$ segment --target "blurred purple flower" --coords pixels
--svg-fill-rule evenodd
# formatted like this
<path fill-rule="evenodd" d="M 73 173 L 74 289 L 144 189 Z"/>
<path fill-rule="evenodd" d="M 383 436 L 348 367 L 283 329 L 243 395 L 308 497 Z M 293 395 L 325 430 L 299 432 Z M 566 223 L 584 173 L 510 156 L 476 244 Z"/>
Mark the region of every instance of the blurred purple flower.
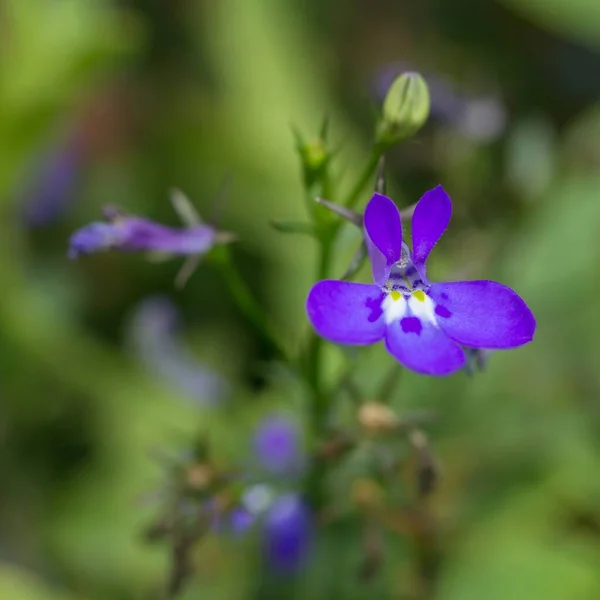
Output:
<path fill-rule="evenodd" d="M 59 218 L 73 201 L 83 161 L 80 145 L 71 141 L 55 148 L 46 154 L 33 171 L 23 193 L 21 212 L 23 218 L 28 225 L 35 227 L 47 225 Z"/>
<path fill-rule="evenodd" d="M 262 466 L 275 475 L 298 475 L 302 468 L 303 462 L 299 440 L 299 433 L 296 424 L 288 418 L 278 415 L 266 417 L 261 423 L 254 434 L 254 451 Z"/>
<path fill-rule="evenodd" d="M 226 535 L 241 536 L 249 531 L 256 521 L 256 517 L 242 506 L 237 506 L 223 513 L 216 512 L 213 507 L 209 505 L 208 512 L 212 515 L 211 520 L 211 528 L 214 533 L 221 535 Z"/>
<path fill-rule="evenodd" d="M 290 574 L 300 569 L 305 563 L 308 557 L 312 536 L 312 520 L 310 510 L 301 497 L 296 494 L 290 493 L 281 496 L 275 500 L 269 509 L 265 517 L 263 533 L 263 552 L 268 567 L 282 574 Z"/>
<path fill-rule="evenodd" d="M 76 258 L 81 255 L 112 249 L 131 252 L 140 251 L 155 251 L 178 255 L 200 255 L 209 251 L 219 240 L 219 234 L 213 227 L 202 224 L 184 228 L 176 228 L 168 227 L 140 217 L 123 214 L 119 211 L 109 207 L 105 211 L 106 222 L 93 222 L 76 231 L 70 238 L 69 258 Z"/>
<path fill-rule="evenodd" d="M 198 361 L 181 343 L 175 335 L 178 325 L 179 315 L 176 307 L 168 298 L 159 296 L 146 299 L 140 303 L 135 312 L 129 328 L 129 337 L 134 350 L 149 372 L 167 381 L 196 403 L 206 406 L 214 405 L 225 398 L 228 392 L 228 386 L 223 378 Z"/>
<path fill-rule="evenodd" d="M 461 92 L 458 87 L 445 78 L 432 74 L 423 74 L 429 88 L 431 101 L 430 114 L 431 119 L 448 125 L 460 134 L 474 142 L 483 143 L 493 141 L 503 133 L 507 126 L 508 116 L 506 108 L 499 97 L 494 95 L 478 96 L 470 96 Z M 393 63 L 382 68 L 376 76 L 375 81 L 376 94 L 382 101 L 396 76 L 411 69 L 400 63 Z"/>

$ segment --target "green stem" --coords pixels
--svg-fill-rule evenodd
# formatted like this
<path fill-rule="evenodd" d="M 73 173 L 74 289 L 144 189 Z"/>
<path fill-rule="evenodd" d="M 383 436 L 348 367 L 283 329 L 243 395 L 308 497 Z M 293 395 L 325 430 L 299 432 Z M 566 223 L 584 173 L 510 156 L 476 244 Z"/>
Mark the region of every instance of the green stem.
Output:
<path fill-rule="evenodd" d="M 344 203 L 347 208 L 354 208 L 365 188 L 372 179 L 376 172 L 379 160 L 384 150 L 380 145 L 375 145 L 370 156 L 369 160 L 357 182 Z"/>
<path fill-rule="evenodd" d="M 306 380 L 309 385 L 311 394 L 310 418 L 312 433 L 318 441 L 325 431 L 328 408 L 329 394 L 324 388 L 322 379 L 322 360 L 323 340 L 311 330 L 309 342 L 307 346 L 305 358 Z M 321 249 L 317 274 L 317 280 L 326 279 L 329 273 L 333 256 L 333 247 L 341 224 L 336 223 L 324 228 L 321 237 Z M 379 159 L 384 150 L 377 144 L 373 149 L 369 160 L 344 204 L 351 209 L 358 201 L 363 191 L 375 174 Z M 317 460 L 309 475 L 308 488 L 314 504 L 320 506 L 323 499 L 323 481 L 325 473 L 325 466 L 322 460 Z"/>
<path fill-rule="evenodd" d="M 282 359 L 287 360 L 288 354 L 285 347 L 281 342 L 275 329 L 267 317 L 263 309 L 244 280 L 232 259 L 231 252 L 228 247 L 223 247 L 223 251 L 221 263 L 222 273 L 231 292 L 234 297 L 237 304 L 244 314 L 257 330 L 260 335 L 270 344 L 277 355 Z"/>

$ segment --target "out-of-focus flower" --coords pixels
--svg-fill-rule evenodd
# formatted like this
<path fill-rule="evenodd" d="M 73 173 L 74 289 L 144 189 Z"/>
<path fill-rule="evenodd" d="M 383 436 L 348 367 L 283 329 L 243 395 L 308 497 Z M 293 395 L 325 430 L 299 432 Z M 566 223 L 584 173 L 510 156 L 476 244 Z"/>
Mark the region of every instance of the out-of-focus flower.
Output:
<path fill-rule="evenodd" d="M 34 167 L 23 192 L 21 204 L 21 213 L 24 220 L 27 224 L 33 227 L 48 225 L 60 217 L 73 201 L 83 161 L 83 150 L 80 143 L 70 140 L 46 153 L 38 165 Z"/>
<path fill-rule="evenodd" d="M 429 88 L 431 105 L 430 112 L 431 119 L 448 125 L 461 135 L 475 142 L 483 143 L 495 140 L 505 131 L 508 120 L 508 116 L 506 107 L 498 96 L 491 94 L 479 96 L 471 96 L 463 93 L 449 80 L 433 74 L 423 74 Z M 382 99 L 386 97 L 387 91 L 396 77 L 406 69 L 402 64 L 392 64 L 383 67 L 376 77 L 375 86 L 378 97 Z"/>
<path fill-rule="evenodd" d="M 298 430 L 295 424 L 288 418 L 278 415 L 268 417 L 261 422 L 254 435 L 254 452 L 261 465 L 274 475 L 298 475 L 303 465 L 303 458 L 301 453 Z"/>
<path fill-rule="evenodd" d="M 448 375 L 463 367 L 466 359 L 461 345 L 474 348 L 495 349 L 515 348 L 532 341 L 536 325 L 534 317 L 524 301 L 510 288 L 492 281 L 465 281 L 430 284 L 426 274 L 427 258 L 447 227 L 451 218 L 452 202 L 442 187 L 438 186 L 424 195 L 415 208 L 412 220 L 413 252 L 402 240 L 402 227 L 400 214 L 395 204 L 385 196 L 376 193 L 366 207 L 364 218 L 365 239 L 371 262 L 374 281 L 372 285 L 330 280 L 318 282 L 311 290 L 307 300 L 307 312 L 312 325 L 321 336 L 333 342 L 351 345 L 363 345 L 385 340 L 387 351 L 406 367 L 420 373 L 432 375 Z"/>
<path fill-rule="evenodd" d="M 300 496 L 290 493 L 281 496 L 274 501 L 265 517 L 263 536 L 263 548 L 266 562 L 269 567 L 280 574 L 290 574 L 302 568 L 308 557 L 312 535 L 312 520 L 310 510 Z"/>
<path fill-rule="evenodd" d="M 200 255 L 206 253 L 217 243 L 232 240 L 210 226 L 204 224 L 183 228 L 168 227 L 140 217 L 124 214 L 112 208 L 105 210 L 106 222 L 94 222 L 78 230 L 71 236 L 69 256 L 74 259 L 83 254 L 89 254 L 111 249 L 134 252 L 139 251 L 161 252 L 176 255 Z"/>
<path fill-rule="evenodd" d="M 198 361 L 183 345 L 176 337 L 179 316 L 176 306 L 166 297 L 157 296 L 144 299 L 136 309 L 129 328 L 129 338 L 135 352 L 150 373 L 168 382 L 192 400 L 204 406 L 214 405 L 225 398 L 228 392 L 228 385 L 223 378 Z"/>

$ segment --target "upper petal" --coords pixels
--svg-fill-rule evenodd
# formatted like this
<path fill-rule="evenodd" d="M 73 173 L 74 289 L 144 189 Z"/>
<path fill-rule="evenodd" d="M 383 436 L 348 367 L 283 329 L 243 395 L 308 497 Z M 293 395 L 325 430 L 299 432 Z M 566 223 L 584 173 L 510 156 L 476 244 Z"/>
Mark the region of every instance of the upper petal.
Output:
<path fill-rule="evenodd" d="M 385 332 L 385 326 L 381 306 L 384 295 L 379 286 L 331 280 L 324 280 L 316 284 L 309 293 L 306 306 L 309 319 L 319 335 L 335 343 L 359 345 L 373 343 L 382 339 Z"/>
<path fill-rule="evenodd" d="M 409 316 L 392 322 L 388 325 L 386 335 L 386 346 L 389 352 L 405 367 L 422 374 L 441 376 L 451 374 L 465 365 L 465 356 L 463 350 L 438 327 L 431 323 L 414 316 Z"/>
<path fill-rule="evenodd" d="M 492 349 L 513 348 L 524 344 L 532 340 L 536 326 L 535 318 L 525 302 L 511 289 L 499 283 L 491 281 L 470 281 L 434 284 L 430 288 L 430 295 L 437 305 L 436 310 L 439 325 L 454 340 L 467 346 Z"/>
<path fill-rule="evenodd" d="M 394 202 L 386 196 L 375 193 L 365 208 L 364 219 L 365 238 L 371 261 L 374 280 L 379 285 L 384 285 L 392 265 L 399 261 L 401 257 L 402 235 L 402 228 L 400 214 Z"/>
<path fill-rule="evenodd" d="M 451 219 L 452 202 L 440 184 L 437 187 L 425 193 L 415 208 L 412 221 L 413 261 L 421 276 L 426 277 L 425 266 L 428 255 L 445 231 Z"/>

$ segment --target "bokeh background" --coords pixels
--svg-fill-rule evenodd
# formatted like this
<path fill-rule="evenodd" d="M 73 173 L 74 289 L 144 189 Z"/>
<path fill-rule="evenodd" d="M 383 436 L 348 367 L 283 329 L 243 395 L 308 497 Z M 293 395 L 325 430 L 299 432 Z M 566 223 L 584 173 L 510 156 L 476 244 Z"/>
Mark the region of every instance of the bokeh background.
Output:
<path fill-rule="evenodd" d="M 389 78 L 406 67 L 422 72 L 431 86 L 432 120 L 416 138 L 388 153 L 388 190 L 401 207 L 415 201 L 426 190 L 441 182 L 454 200 L 454 222 L 431 260 L 433 278 L 492 277 L 518 290 L 537 315 L 536 342 L 514 352 L 492 354 L 486 373 L 436 380 L 405 373 L 392 401 L 397 410 L 434 409 L 440 417 L 429 432 L 444 473 L 432 503 L 438 547 L 434 586 L 426 593 L 415 583 L 421 558 L 407 514 L 392 522 L 382 581 L 361 586 L 355 576 L 361 549 L 358 537 L 326 555 L 324 565 L 335 581 L 314 584 L 311 598 L 438 598 L 444 600 L 595 600 L 600 596 L 600 4 L 595 0 L 217 0 L 4 0 L 0 6 L 0 596 L 4 600 L 65 600 L 158 598 L 168 569 L 167 549 L 143 539 L 165 476 L 156 454 L 182 452 L 198 432 L 208 432 L 218 454 L 234 458 L 248 451 L 244 435 L 263 414 L 277 407 L 303 422 L 301 395 L 285 373 L 264 376 L 270 352 L 241 317 L 216 268 L 203 265 L 180 293 L 172 288 L 179 262 L 151 262 L 138 255 L 105 254 L 68 261 L 68 238 L 73 230 L 97 218 L 107 202 L 172 225 L 178 224 L 167 198 L 170 187 L 183 188 L 205 218 L 240 236 L 234 254 L 251 286 L 291 344 L 298 343 L 307 327 L 302 305 L 314 277 L 315 246 L 311 238 L 274 231 L 271 219 L 304 219 L 305 203 L 292 125 L 311 140 L 328 114 L 339 190 L 346 191 L 368 155 L 378 109 Z M 209 537 L 196 552 L 198 574 L 185 598 L 248 599 L 251 579 L 244 546 Z M 356 383 L 367 397 L 390 360 L 376 347 L 364 353 L 356 368 Z M 225 409 L 210 408 L 205 385 L 216 372 L 231 390 Z M 347 227 L 338 248 L 338 277 L 358 244 L 358 233 Z M 327 358 L 332 373 L 339 363 L 340 349 L 330 348 Z M 173 311 L 180 313 L 181 327 L 172 333 Z M 166 350 L 160 343 L 175 334 Z"/>

